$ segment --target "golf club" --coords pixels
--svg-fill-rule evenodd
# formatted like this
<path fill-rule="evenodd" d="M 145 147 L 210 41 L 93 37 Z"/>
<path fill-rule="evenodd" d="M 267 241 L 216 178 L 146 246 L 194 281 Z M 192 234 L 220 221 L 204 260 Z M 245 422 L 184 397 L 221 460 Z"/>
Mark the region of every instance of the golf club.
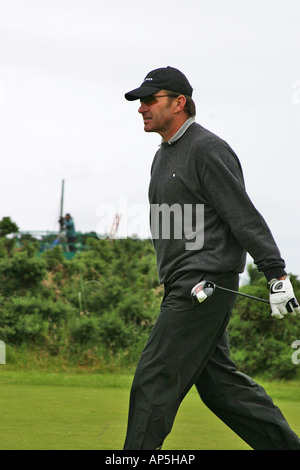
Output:
<path fill-rule="evenodd" d="M 202 303 L 208 300 L 213 294 L 216 288 L 222 290 L 237 294 L 255 300 L 263 302 L 269 304 L 269 301 L 267 300 L 233 290 L 223 287 L 219 286 L 214 283 L 210 281 L 204 280 L 194 286 L 191 292 L 192 299 L 193 303 L 198 303 L 196 302 Z"/>

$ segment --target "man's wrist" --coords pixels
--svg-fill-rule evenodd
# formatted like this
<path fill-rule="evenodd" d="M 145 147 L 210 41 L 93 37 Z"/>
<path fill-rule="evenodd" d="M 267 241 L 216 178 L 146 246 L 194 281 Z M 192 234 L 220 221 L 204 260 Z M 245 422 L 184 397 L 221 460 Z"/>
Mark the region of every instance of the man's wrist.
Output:
<path fill-rule="evenodd" d="M 268 270 L 264 271 L 264 274 L 268 283 L 270 284 L 270 283 L 273 279 L 278 280 L 283 277 L 286 276 L 287 276 L 287 271 L 286 273 L 285 269 L 279 267 L 275 267 Z"/>
<path fill-rule="evenodd" d="M 280 280 L 285 280 L 287 277 L 287 275 L 282 276 L 277 278 L 272 278 L 268 283 L 270 286 L 276 282 Z"/>

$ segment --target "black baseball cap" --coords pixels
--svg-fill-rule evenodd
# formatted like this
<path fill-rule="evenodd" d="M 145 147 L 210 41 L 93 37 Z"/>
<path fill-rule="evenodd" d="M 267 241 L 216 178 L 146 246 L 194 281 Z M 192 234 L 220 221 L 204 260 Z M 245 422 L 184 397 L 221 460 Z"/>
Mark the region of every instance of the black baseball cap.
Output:
<path fill-rule="evenodd" d="M 148 73 L 140 87 L 133 90 L 125 94 L 125 98 L 129 101 L 133 101 L 150 95 L 163 89 L 168 91 L 172 91 L 176 93 L 192 96 L 193 89 L 190 84 L 185 75 L 177 69 L 169 66 L 168 67 L 156 69 Z"/>

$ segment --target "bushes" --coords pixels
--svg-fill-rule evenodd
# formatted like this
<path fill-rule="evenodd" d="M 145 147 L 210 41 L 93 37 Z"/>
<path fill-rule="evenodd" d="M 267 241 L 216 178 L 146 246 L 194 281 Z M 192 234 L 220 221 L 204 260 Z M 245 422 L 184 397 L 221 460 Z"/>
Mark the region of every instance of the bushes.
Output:
<path fill-rule="evenodd" d="M 157 290 L 155 259 L 151 241 L 145 241 L 126 239 L 112 242 L 107 240 L 89 240 L 91 249 L 78 255 L 67 264 L 68 275 L 72 280 L 72 288 L 68 282 L 62 289 L 62 295 L 80 310 L 79 314 L 73 318 L 70 328 L 70 339 L 73 348 L 84 347 L 96 347 L 100 356 L 121 356 L 129 362 L 138 360 L 138 354 L 141 350 L 146 340 L 158 313 L 161 297 Z"/>
<path fill-rule="evenodd" d="M 88 241 L 91 247 L 89 251 L 78 254 L 71 260 L 66 261 L 60 248 L 56 247 L 37 256 L 30 242 L 21 250 L 6 251 L 0 262 L 0 337 L 10 345 L 19 347 L 26 344 L 28 348 L 37 348 L 46 353 L 63 356 L 72 360 L 76 357 L 91 357 L 86 352 L 92 348 L 94 360 L 103 361 L 104 357 L 121 357 L 126 361 L 137 361 L 136 351 L 140 351 L 156 318 L 160 302 L 160 294 L 157 289 L 155 260 L 151 241 L 134 240 L 92 240 Z M 134 358 L 128 351 L 134 351 Z"/>
<path fill-rule="evenodd" d="M 292 363 L 292 351 L 291 346 L 293 342 L 299 338 L 299 317 L 295 317 L 289 314 L 286 318 L 279 320 L 271 317 L 271 309 L 268 305 L 245 298 L 239 297 L 233 310 L 231 320 L 228 327 L 231 345 L 231 354 L 233 359 L 240 370 L 250 375 L 264 375 L 269 378 L 289 379 L 295 376 L 298 370 L 296 365 Z M 252 282 L 254 283 L 240 288 L 243 292 L 267 299 L 269 295 L 269 291 L 268 286 L 264 278 L 256 276 Z M 296 297 L 300 299 L 300 283 L 295 276 L 291 276 L 291 280 L 293 284 Z"/>
<path fill-rule="evenodd" d="M 5 237 L 0 238 L 0 339 L 5 341 L 12 357 L 13 348 L 36 350 L 39 357 L 49 355 L 65 362 L 103 367 L 109 362 L 125 365 L 136 364 L 140 354 L 158 314 L 162 295 L 162 287 L 158 286 L 154 250 L 150 240 L 88 240 L 90 250 L 79 253 L 71 260 L 66 260 L 58 246 L 37 256 L 36 246 L 30 242 L 21 250 L 5 243 Z M 244 298 L 238 297 L 228 329 L 231 343 L 232 357 L 240 370 L 251 375 L 266 375 L 273 378 L 293 378 L 297 371 L 297 365 L 293 364 L 291 344 L 299 338 L 298 318 L 290 316 L 282 320 L 270 318 L 270 306 Z M 265 280 L 253 267 L 249 267 L 250 283 L 240 289 L 257 297 L 268 298 L 268 286 Z M 296 296 L 300 299 L 300 282 L 292 276 Z"/>
<path fill-rule="evenodd" d="M 0 292 L 7 296 L 9 295 L 13 295 L 17 292 L 24 294 L 29 290 L 35 290 L 39 285 L 45 274 L 45 264 L 29 254 L 25 251 L 23 252 L 15 252 L 11 258 L 5 257 L 0 260 Z"/>
<path fill-rule="evenodd" d="M 38 295 L 34 297 L 30 294 L 23 296 L 18 296 L 7 299 L 2 298 L 0 310 L 0 337 L 10 344 L 20 344 L 33 342 L 41 344 L 45 343 L 45 339 L 49 333 L 53 328 L 57 329 L 67 321 L 68 317 L 77 311 L 60 300 L 55 301 L 44 299 Z"/>

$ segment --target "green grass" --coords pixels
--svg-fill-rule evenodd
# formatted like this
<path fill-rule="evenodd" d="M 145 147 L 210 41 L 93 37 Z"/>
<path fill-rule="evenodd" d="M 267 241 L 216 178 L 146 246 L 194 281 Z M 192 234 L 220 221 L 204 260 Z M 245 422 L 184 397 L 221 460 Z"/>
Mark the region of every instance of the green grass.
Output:
<path fill-rule="evenodd" d="M 1 365 L 0 373 L 0 450 L 122 450 L 126 429 L 129 394 L 132 376 L 118 374 L 81 374 L 14 371 L 7 370 Z M 195 389 L 192 389 L 182 404 L 176 418 L 172 432 L 165 441 L 164 450 L 207 450 L 211 449 L 218 450 L 228 449 L 233 450 L 250 449 L 247 445 L 207 409 L 200 400 Z M 299 381 L 262 383 L 281 409 L 295 431 L 300 435 L 300 400 Z"/>

